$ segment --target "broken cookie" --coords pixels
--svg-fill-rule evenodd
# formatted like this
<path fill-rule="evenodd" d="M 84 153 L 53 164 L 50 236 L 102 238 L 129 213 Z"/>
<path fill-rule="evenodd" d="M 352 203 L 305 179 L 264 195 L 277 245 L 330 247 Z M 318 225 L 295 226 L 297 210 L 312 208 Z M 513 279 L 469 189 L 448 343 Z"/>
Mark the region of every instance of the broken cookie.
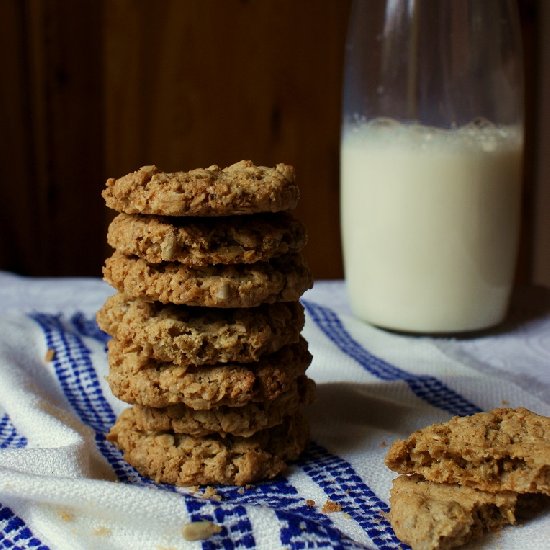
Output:
<path fill-rule="evenodd" d="M 550 496 L 550 418 L 540 416 L 524 408 L 500 408 L 466 417 L 455 417 L 446 423 L 436 424 L 415 432 L 405 440 L 394 442 L 386 456 L 386 465 L 396 472 L 408 474 L 419 474 L 428 480 L 439 483 L 456 483 L 491 492 L 512 491 L 519 493 L 543 493 Z"/>

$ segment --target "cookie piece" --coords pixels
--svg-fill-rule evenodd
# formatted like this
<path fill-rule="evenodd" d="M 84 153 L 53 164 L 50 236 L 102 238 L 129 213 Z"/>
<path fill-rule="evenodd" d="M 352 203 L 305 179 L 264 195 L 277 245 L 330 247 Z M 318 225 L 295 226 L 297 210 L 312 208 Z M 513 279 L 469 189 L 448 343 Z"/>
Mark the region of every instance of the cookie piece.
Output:
<path fill-rule="evenodd" d="M 411 546 L 413 550 L 426 550 L 447 549 L 462 545 L 473 539 L 478 538 L 487 532 L 508 524 L 515 524 L 517 509 L 522 507 L 522 499 L 529 499 L 533 495 L 520 495 L 511 491 L 491 493 L 457 485 L 438 484 L 423 480 L 420 476 L 400 476 L 394 480 L 390 496 L 390 507 L 389 520 L 398 538 Z"/>
<path fill-rule="evenodd" d="M 179 403 L 198 410 L 205 410 L 221 406 L 239 407 L 251 402 L 271 401 L 290 389 L 298 377 L 304 374 L 311 361 L 311 356 L 303 339 L 297 344 L 287 345 L 277 352 L 263 357 L 256 363 L 239 364 L 229 363 L 210 366 L 186 367 L 156 361 L 136 352 L 126 350 L 114 339 L 109 342 L 109 373 L 107 380 L 114 395 L 127 403 L 155 407 L 162 407 Z"/>
<path fill-rule="evenodd" d="M 154 216 L 119 214 L 110 224 L 107 234 L 107 242 L 118 251 L 126 255 L 133 255 L 143 258 L 149 263 L 160 263 L 166 261 L 173 261 L 189 266 L 201 266 L 219 264 L 253 263 L 259 261 L 266 261 L 277 256 L 301 251 L 306 242 L 306 233 L 303 224 L 286 212 L 274 214 L 265 214 L 216 218 L 169 218 Z"/>
<path fill-rule="evenodd" d="M 167 173 L 159 171 L 156 166 L 145 166 L 134 172 L 117 179 L 109 178 L 102 193 L 108 207 L 120 212 L 131 214 L 153 214 L 171 216 L 221 216 L 290 210 L 295 208 L 299 199 L 299 190 L 295 182 L 294 168 L 284 164 L 278 164 L 273 168 L 254 165 L 251 161 L 241 161 L 228 167 L 222 169 L 215 165 L 205 169 L 197 169 L 186 172 Z"/>
<path fill-rule="evenodd" d="M 167 431 L 186 434 L 196 437 L 202 437 L 215 433 L 223 435 L 231 434 L 237 436 L 248 437 L 264 429 L 270 428 L 282 423 L 286 417 L 296 414 L 299 409 L 312 402 L 315 391 L 315 383 L 305 376 L 299 376 L 287 391 L 271 401 L 253 403 L 249 403 L 241 407 L 230 407 L 224 406 L 208 410 L 194 410 L 183 405 L 175 405 L 159 408 L 145 407 L 137 405 L 133 407 L 136 428 L 140 431 L 158 432 Z"/>
<path fill-rule="evenodd" d="M 302 416 L 289 417 L 282 425 L 262 431 L 248 438 L 216 435 L 200 438 L 169 432 L 144 432 L 139 430 L 135 420 L 135 413 L 131 407 L 122 413 L 106 438 L 119 447 L 124 453 L 124 458 L 142 474 L 152 478 L 156 481 L 178 485 L 217 484 L 243 485 L 264 479 L 271 479 L 286 470 L 286 462 L 297 459 L 305 447 L 308 437 L 307 424 Z"/>
<path fill-rule="evenodd" d="M 254 362 L 266 353 L 273 353 L 285 345 L 298 342 L 304 323 L 304 310 L 300 302 L 292 302 L 261 305 L 256 308 L 199 308 L 169 305 L 129 298 L 122 294 L 110 296 L 97 314 L 97 321 L 101 329 L 113 336 L 128 348 L 133 344 L 141 348 L 144 354 L 159 360 L 172 362 L 181 365 L 196 365 L 232 362 Z"/>
<path fill-rule="evenodd" d="M 227 308 L 254 307 L 264 303 L 295 301 L 308 289 L 312 287 L 312 279 L 309 271 L 300 255 L 285 255 L 267 262 L 226 266 L 221 265 L 196 268 L 189 268 L 175 263 L 149 264 L 142 259 L 128 256 L 115 252 L 106 262 L 103 271 L 105 280 L 121 292 L 133 297 L 140 297 L 146 300 L 195 306 Z"/>
<path fill-rule="evenodd" d="M 389 468 L 400 473 L 416 473 L 431 481 L 442 483 L 457 483 L 492 492 L 508 490 L 521 493 L 538 492 L 550 495 L 550 418 L 537 415 L 524 408 L 501 408 L 464 417 L 454 417 L 449 422 L 433 425 L 418 431 L 405 440 L 394 442 L 387 455 L 386 463 Z"/>

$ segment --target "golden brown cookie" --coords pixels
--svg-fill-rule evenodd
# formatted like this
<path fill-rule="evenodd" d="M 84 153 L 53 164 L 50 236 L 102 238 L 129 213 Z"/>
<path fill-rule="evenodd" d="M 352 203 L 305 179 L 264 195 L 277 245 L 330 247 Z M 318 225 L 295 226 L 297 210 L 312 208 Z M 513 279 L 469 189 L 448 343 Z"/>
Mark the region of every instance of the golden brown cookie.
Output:
<path fill-rule="evenodd" d="M 550 418 L 537 415 L 524 408 L 502 408 L 465 417 L 454 417 L 448 422 L 427 427 L 414 433 L 405 440 L 395 442 L 390 449 L 385 461 L 389 468 L 400 473 L 418 473 L 428 480 L 440 483 L 456 483 L 491 492 L 510 490 L 521 493 L 538 492 L 550 495 Z"/>
<path fill-rule="evenodd" d="M 137 405 L 133 407 L 136 427 L 139 431 L 160 432 L 167 431 L 201 437 L 215 433 L 223 435 L 229 434 L 237 436 L 248 437 L 264 429 L 270 428 L 282 423 L 286 417 L 296 414 L 302 407 L 312 402 L 315 391 L 315 383 L 305 376 L 299 376 L 289 390 L 271 401 L 257 402 L 252 402 L 240 407 L 230 407 L 224 406 L 208 410 L 195 410 L 183 405 L 174 405 L 159 408 L 145 407 Z"/>
<path fill-rule="evenodd" d="M 119 291 L 133 297 L 142 298 L 149 301 L 207 307 L 253 307 L 266 303 L 297 301 L 302 294 L 313 285 L 311 275 L 300 255 L 287 255 L 275 258 L 269 262 L 258 262 L 254 264 L 222 265 L 191 268 L 175 263 L 149 264 L 142 259 L 128 256 L 115 252 L 106 262 L 103 272 L 106 280 Z"/>
<path fill-rule="evenodd" d="M 297 344 L 285 346 L 275 353 L 263 356 L 258 362 L 241 364 L 228 363 L 210 366 L 186 367 L 156 361 L 142 354 L 124 349 L 119 342 L 113 339 L 109 343 L 109 373 L 107 380 L 114 395 L 125 402 L 153 407 L 161 407 L 180 403 L 194 409 L 205 410 L 221 406 L 242 406 L 250 402 L 270 401 L 290 390 L 298 377 L 304 374 L 311 361 L 311 356 L 303 339 Z"/>
<path fill-rule="evenodd" d="M 508 524 L 515 524 L 517 513 L 523 505 L 522 500 L 530 499 L 533 495 L 520 495 L 511 491 L 491 493 L 457 485 L 439 484 L 423 480 L 420 476 L 400 476 L 394 480 L 391 492 L 389 520 L 398 538 L 411 546 L 413 550 L 427 550 L 448 549 L 463 545 L 487 532 Z"/>
<path fill-rule="evenodd" d="M 144 354 L 159 360 L 172 362 L 181 365 L 196 365 L 232 362 L 254 362 L 267 353 L 273 353 L 285 345 L 298 342 L 304 323 L 303 306 L 298 302 L 267 304 L 252 308 L 203 308 L 169 305 L 128 297 L 122 294 L 110 296 L 96 316 L 100 328 L 117 339 L 127 348 L 133 345 L 140 347 Z"/>
<path fill-rule="evenodd" d="M 140 430 L 136 424 L 134 411 L 130 408 L 122 413 L 106 438 L 123 450 L 125 460 L 135 467 L 140 473 L 157 481 L 178 485 L 219 484 L 243 485 L 260 480 L 273 478 L 285 470 L 287 461 L 296 460 L 305 447 L 308 436 L 307 424 L 301 415 L 288 418 L 282 425 L 259 432 L 247 438 L 228 435 L 224 437 L 215 435 L 199 438 L 171 432 L 145 432 Z"/>
<path fill-rule="evenodd" d="M 151 214 L 171 216 L 220 216 L 289 210 L 295 208 L 299 199 L 299 190 L 295 182 L 294 168 L 284 164 L 278 164 L 273 168 L 254 165 L 251 161 L 241 161 L 226 168 L 222 169 L 215 165 L 205 169 L 197 169 L 186 172 L 165 173 L 160 171 L 154 166 L 145 166 L 134 172 L 117 179 L 111 178 L 107 180 L 105 189 L 102 194 L 109 208 L 130 214 Z"/>
<path fill-rule="evenodd" d="M 306 234 L 304 226 L 289 213 L 283 212 L 275 214 L 264 214 L 215 218 L 170 218 L 154 216 L 119 214 L 108 227 L 107 242 L 119 252 L 129 256 L 134 255 L 142 258 L 149 263 L 160 263 L 166 261 L 172 261 L 193 267 L 220 264 L 254 263 L 258 261 L 266 261 L 274 257 L 286 254 L 300 252 L 306 243 Z"/>

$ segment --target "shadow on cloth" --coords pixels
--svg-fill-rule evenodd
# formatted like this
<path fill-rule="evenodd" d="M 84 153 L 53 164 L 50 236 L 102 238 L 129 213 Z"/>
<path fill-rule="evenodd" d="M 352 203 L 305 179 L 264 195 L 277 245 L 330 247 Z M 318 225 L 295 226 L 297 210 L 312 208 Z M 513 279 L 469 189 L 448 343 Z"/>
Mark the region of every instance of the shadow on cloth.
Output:
<path fill-rule="evenodd" d="M 389 444 L 393 439 L 405 437 L 420 427 L 433 423 L 435 414 L 439 413 L 434 408 L 421 402 L 414 402 L 401 398 L 406 391 L 406 386 L 403 382 L 363 383 L 336 382 L 318 384 L 316 401 L 308 408 L 308 417 L 310 421 L 312 438 L 322 444 L 336 446 L 343 452 L 363 448 L 367 445 L 379 445 L 382 438 L 387 439 Z M 446 420 L 451 416 L 441 410 L 440 421 Z"/>

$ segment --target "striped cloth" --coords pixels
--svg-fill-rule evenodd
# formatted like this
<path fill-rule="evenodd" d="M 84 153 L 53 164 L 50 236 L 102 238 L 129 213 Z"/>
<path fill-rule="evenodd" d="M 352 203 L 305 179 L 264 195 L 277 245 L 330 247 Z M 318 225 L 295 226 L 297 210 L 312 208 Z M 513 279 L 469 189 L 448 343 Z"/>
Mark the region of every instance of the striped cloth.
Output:
<path fill-rule="evenodd" d="M 90 279 L 28 280 L 0 273 L 0 548 L 76 549 L 283 548 L 407 548 L 395 536 L 385 516 L 393 474 L 382 463 L 390 442 L 430 423 L 501 406 L 524 406 L 550 416 L 550 311 L 547 292 L 534 289 L 520 298 L 511 320 L 503 329 L 472 338 L 438 339 L 397 335 L 362 324 L 350 315 L 343 282 L 318 283 L 303 298 L 307 316 L 304 332 L 314 358 L 308 374 L 318 382 L 318 399 L 309 411 L 313 438 L 303 457 L 290 469 L 286 477 L 247 488 L 219 487 L 220 501 L 204 499 L 188 490 L 153 483 L 124 462 L 119 451 L 104 438 L 124 404 L 114 398 L 106 385 L 106 335 L 99 330 L 93 316 L 111 290 L 102 281 Z M 509 528 L 483 540 L 483 548 L 548 548 L 550 517 L 544 515 L 518 528 Z M 207 518 L 222 527 L 221 532 L 202 542 L 186 542 L 182 535 L 183 524 Z M 54 350 L 53 360 L 45 361 L 46 350 Z M 327 500 L 335 504 L 333 513 L 326 509 Z"/>

